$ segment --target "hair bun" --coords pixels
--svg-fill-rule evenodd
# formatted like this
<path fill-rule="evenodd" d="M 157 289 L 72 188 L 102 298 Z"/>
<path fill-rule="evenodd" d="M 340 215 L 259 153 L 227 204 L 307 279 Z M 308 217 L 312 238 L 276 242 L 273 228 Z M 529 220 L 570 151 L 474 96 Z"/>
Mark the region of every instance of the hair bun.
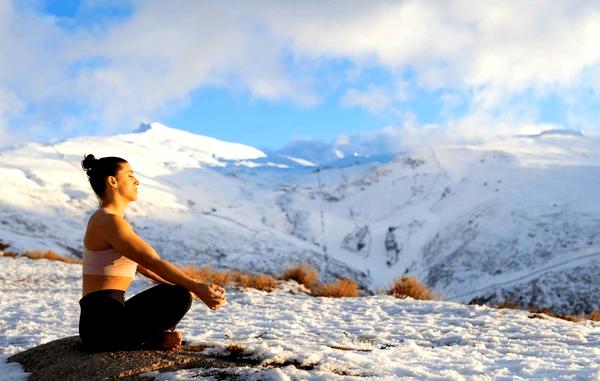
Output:
<path fill-rule="evenodd" d="M 98 161 L 92 154 L 87 154 L 89 155 L 84 155 L 84 158 L 81 163 L 83 169 L 87 172 L 93 170 L 96 165 Z"/>

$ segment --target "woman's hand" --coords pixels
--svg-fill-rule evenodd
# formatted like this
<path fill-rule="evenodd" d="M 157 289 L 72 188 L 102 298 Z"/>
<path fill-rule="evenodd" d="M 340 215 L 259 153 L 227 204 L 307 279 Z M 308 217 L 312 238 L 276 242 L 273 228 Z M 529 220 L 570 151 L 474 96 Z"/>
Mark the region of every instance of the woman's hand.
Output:
<path fill-rule="evenodd" d="M 197 283 L 193 290 L 191 290 L 193 294 L 203 301 L 210 309 L 215 310 L 219 309 L 225 302 L 225 289 L 215 284 Z"/>

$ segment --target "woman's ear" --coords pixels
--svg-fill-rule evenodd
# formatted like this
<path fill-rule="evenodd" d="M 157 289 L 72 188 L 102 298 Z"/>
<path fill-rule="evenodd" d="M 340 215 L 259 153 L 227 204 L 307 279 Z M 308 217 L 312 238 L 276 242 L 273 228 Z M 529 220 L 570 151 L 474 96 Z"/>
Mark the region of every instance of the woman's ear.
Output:
<path fill-rule="evenodd" d="M 117 181 L 116 177 L 112 176 L 108 176 L 107 178 L 107 182 L 110 187 L 112 188 L 116 188 L 117 186 Z"/>

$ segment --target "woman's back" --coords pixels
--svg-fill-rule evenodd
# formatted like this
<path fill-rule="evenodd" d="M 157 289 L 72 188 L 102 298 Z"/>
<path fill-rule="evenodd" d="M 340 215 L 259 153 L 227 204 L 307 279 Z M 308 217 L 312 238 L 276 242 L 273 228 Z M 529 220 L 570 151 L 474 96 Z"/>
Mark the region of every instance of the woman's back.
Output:
<path fill-rule="evenodd" d="M 89 219 L 83 241 L 84 245 L 88 250 L 99 251 L 110 249 L 113 247 L 102 237 L 102 232 L 107 223 L 110 223 L 109 215 L 114 215 L 115 213 L 106 208 L 99 208 Z"/>

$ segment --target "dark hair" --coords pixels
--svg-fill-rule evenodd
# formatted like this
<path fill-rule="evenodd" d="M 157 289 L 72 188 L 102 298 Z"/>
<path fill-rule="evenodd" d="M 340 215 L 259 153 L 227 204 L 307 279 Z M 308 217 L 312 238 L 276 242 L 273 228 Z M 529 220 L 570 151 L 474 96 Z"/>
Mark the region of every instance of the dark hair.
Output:
<path fill-rule="evenodd" d="M 105 179 L 109 176 L 116 176 L 122 164 L 127 163 L 127 161 L 118 157 L 105 157 L 97 159 L 91 154 L 86 154 L 81 163 L 83 169 L 86 173 L 92 188 L 99 198 L 103 198 L 106 190 L 106 184 Z"/>

